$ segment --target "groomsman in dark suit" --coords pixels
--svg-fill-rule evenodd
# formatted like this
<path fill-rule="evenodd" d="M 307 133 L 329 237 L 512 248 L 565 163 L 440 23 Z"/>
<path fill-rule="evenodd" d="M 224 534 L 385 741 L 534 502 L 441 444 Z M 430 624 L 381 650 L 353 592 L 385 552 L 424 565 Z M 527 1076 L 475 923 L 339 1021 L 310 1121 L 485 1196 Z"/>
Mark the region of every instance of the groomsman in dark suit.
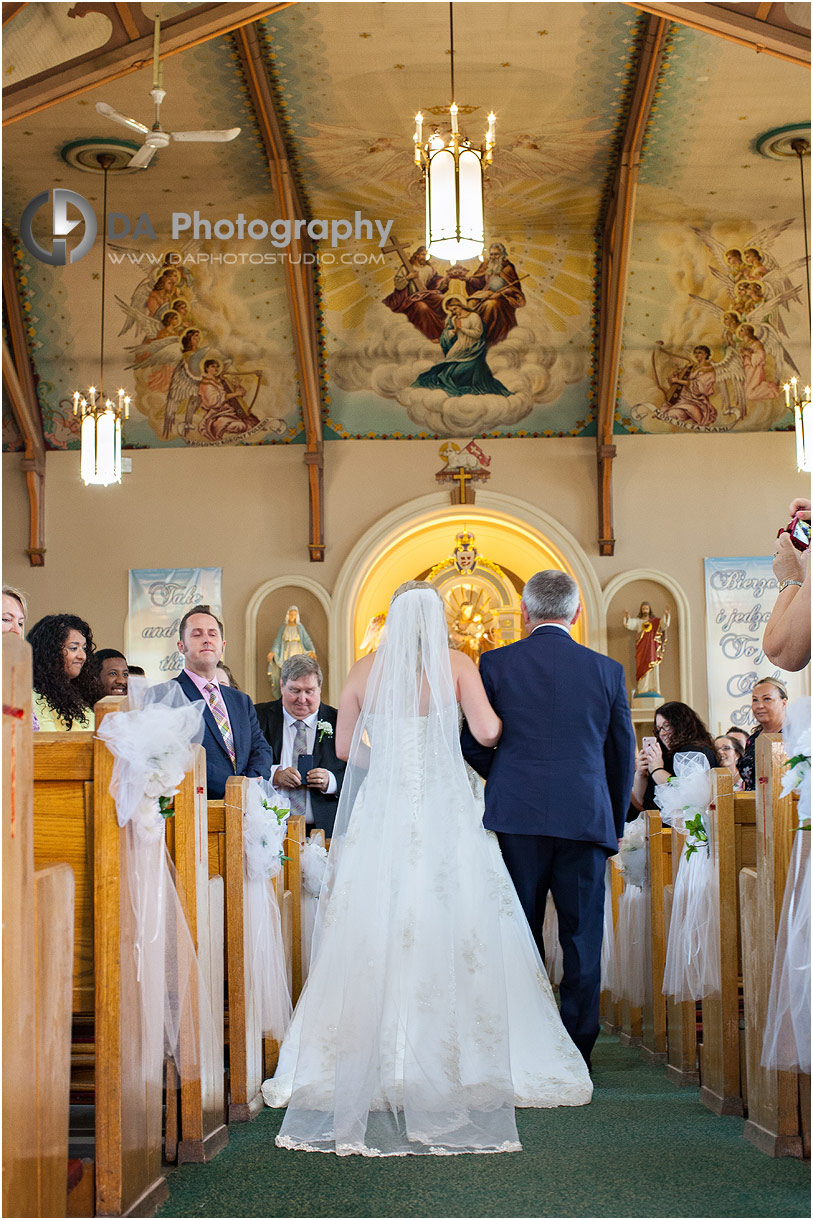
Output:
<path fill-rule="evenodd" d="M 259 724 L 280 763 L 271 774 L 271 783 L 290 797 L 292 813 L 304 813 L 308 825 L 323 829 L 328 839 L 332 833 L 346 765 L 335 753 L 336 708 L 321 702 L 322 673 L 317 661 L 304 653 L 287 658 L 280 673 L 281 699 L 259 704 L 256 708 Z M 296 762 L 300 754 L 313 755 L 313 766 L 306 773 L 306 785 L 302 781 Z"/>
<path fill-rule="evenodd" d="M 188 700 L 204 700 L 204 745 L 207 769 L 207 794 L 209 799 L 223 799 L 227 777 L 231 775 L 268 778 L 274 765 L 274 755 L 260 729 L 252 702 L 246 694 L 219 682 L 217 665 L 223 654 L 225 644 L 222 625 L 207 605 L 197 605 L 185 614 L 180 623 L 178 648 L 184 659 L 184 670 L 173 680 L 180 684 Z"/>
<path fill-rule="evenodd" d="M 481 748 L 464 725 L 462 743 L 464 756 L 486 780 L 484 827 L 494 830 L 536 942 L 544 957 L 542 929 L 548 891 L 552 893 L 557 911 L 564 972 L 560 985 L 561 1015 L 566 1029 L 588 1064 L 599 1029 L 600 962 L 603 927 L 605 864 L 623 833 L 634 774 L 635 742 L 621 664 L 576 643 L 569 634 L 581 611 L 577 584 L 567 573 L 555 570 L 536 573 L 525 586 L 521 606 L 528 637 L 514 644 L 482 654 L 479 668 L 488 697 L 504 724 L 501 738 L 495 750 Z"/>

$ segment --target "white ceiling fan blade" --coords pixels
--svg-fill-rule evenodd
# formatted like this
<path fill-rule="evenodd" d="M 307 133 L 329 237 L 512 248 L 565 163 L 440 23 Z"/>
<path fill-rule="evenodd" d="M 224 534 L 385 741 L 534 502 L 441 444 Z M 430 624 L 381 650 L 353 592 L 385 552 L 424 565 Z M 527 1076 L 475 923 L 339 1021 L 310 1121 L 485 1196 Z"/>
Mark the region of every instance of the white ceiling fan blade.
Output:
<path fill-rule="evenodd" d="M 100 102 L 96 102 L 96 108 L 97 112 L 105 117 L 141 134 L 148 134 L 149 128 L 142 124 L 117 112 L 113 107 L 106 103 Z"/>
<path fill-rule="evenodd" d="M 128 164 L 128 168 L 143 168 L 148 166 L 157 149 L 153 146 L 148 145 L 144 145 L 131 159 Z"/>
<path fill-rule="evenodd" d="M 235 139 L 240 133 L 240 127 L 234 129 L 201 131 L 172 132 L 171 136 L 174 141 L 187 142 L 226 142 Z"/>

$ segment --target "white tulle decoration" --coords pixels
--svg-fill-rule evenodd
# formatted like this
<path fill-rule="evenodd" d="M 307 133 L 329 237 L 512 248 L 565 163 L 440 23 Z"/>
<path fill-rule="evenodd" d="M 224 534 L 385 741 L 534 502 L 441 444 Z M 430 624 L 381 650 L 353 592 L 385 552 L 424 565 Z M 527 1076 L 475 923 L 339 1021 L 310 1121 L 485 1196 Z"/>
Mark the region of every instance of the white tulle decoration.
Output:
<path fill-rule="evenodd" d="M 676 774 L 667 784 L 656 786 L 655 800 L 661 809 L 664 823 L 688 834 L 675 881 L 662 992 L 678 1001 L 697 1000 L 720 990 L 720 967 L 718 878 L 710 856 L 708 838 L 708 808 L 711 798 L 711 774 L 707 758 L 698 752 L 677 755 L 675 762 Z"/>
<path fill-rule="evenodd" d="M 249 786 L 243 821 L 243 838 L 246 867 L 249 878 L 274 879 L 282 866 L 287 826 L 290 809 L 287 803 L 280 800 L 279 795 L 267 781 L 258 780 Z"/>
<path fill-rule="evenodd" d="M 303 887 L 309 895 L 318 898 L 323 882 L 328 855 L 326 848 L 318 839 L 311 838 L 307 840 L 301 854 L 301 863 Z"/>
<path fill-rule="evenodd" d="M 615 943 L 613 919 L 612 896 L 612 862 L 616 857 L 610 857 L 607 862 L 605 877 L 605 894 L 603 935 L 601 957 L 601 991 L 609 990 L 612 994 L 616 988 Z"/>
<path fill-rule="evenodd" d="M 255 780 L 249 783 L 243 822 L 244 863 L 246 878 L 244 937 L 244 955 L 246 966 L 246 993 L 253 996 L 257 1020 L 264 1034 L 281 1041 L 290 1021 L 292 1008 L 282 936 L 280 913 L 272 882 L 282 866 L 289 808 L 267 781 Z"/>
<path fill-rule="evenodd" d="M 115 759 L 110 791 L 115 800 L 118 824 L 127 829 L 122 860 L 134 919 L 133 952 L 142 1019 L 141 1059 L 144 1079 L 154 1079 L 164 1055 L 172 1058 L 181 1071 L 181 1027 L 188 1031 L 183 1057 L 183 1078 L 188 1080 L 201 1073 L 195 1047 L 218 1043 L 217 1024 L 213 1021 L 211 1003 L 174 881 L 174 872 L 164 839 L 164 812 L 194 760 L 193 746 L 203 739 L 203 702 L 188 703 L 180 686 L 171 682 L 150 689 L 145 679 L 130 678 L 127 710 L 105 716 L 96 735 L 106 743 Z"/>
<path fill-rule="evenodd" d="M 618 920 L 615 935 L 615 971 L 613 995 L 616 1000 L 627 999 L 632 1007 L 640 1007 L 644 1001 L 646 990 L 646 916 L 647 904 L 646 895 L 639 886 L 627 884 L 619 899 Z"/>
<path fill-rule="evenodd" d="M 640 888 L 644 885 L 646 866 L 646 822 L 642 813 L 638 818 L 626 825 L 624 837 L 620 840 L 618 855 L 614 858 L 627 886 L 631 885 Z"/>
<path fill-rule="evenodd" d="M 811 761 L 811 699 L 803 696 L 788 707 L 783 730 L 786 754 L 793 764 L 783 778 L 782 796 L 792 791 L 799 791 L 798 824 L 794 839 L 778 929 L 761 1062 L 765 1067 L 782 1070 L 799 1070 L 809 1074 L 811 1066 L 810 1020 L 811 944 L 810 909 L 811 899 L 810 852 Z"/>
<path fill-rule="evenodd" d="M 311 838 L 307 840 L 301 854 L 302 881 L 301 914 L 302 977 L 304 982 L 309 972 L 311 956 L 313 933 L 328 855 L 327 851 L 318 839 Z"/>
<path fill-rule="evenodd" d="M 543 922 L 543 942 L 545 950 L 545 966 L 551 985 L 558 985 L 563 975 L 563 955 L 558 933 L 558 917 L 552 894 L 548 893 L 545 914 Z"/>
<path fill-rule="evenodd" d="M 193 765 L 192 745 L 203 740 L 203 702 L 188 702 L 180 685 L 168 683 L 153 689 L 136 677 L 131 680 L 128 699 L 130 710 L 105 717 L 97 735 L 104 740 L 116 758 L 110 792 L 116 802 L 117 818 L 120 827 L 132 822 L 139 836 L 150 841 L 161 839 L 165 830 L 161 805 L 175 796 L 185 774 Z"/>
<path fill-rule="evenodd" d="M 633 1007 L 640 1007 L 644 1003 L 646 971 L 646 920 L 647 900 L 643 890 L 646 866 L 646 830 L 644 814 L 625 827 L 625 833 L 619 844 L 619 853 L 611 859 L 625 880 L 625 887 L 619 899 L 617 923 L 614 940 L 614 970 L 611 989 L 615 1000 L 627 999 Z"/>

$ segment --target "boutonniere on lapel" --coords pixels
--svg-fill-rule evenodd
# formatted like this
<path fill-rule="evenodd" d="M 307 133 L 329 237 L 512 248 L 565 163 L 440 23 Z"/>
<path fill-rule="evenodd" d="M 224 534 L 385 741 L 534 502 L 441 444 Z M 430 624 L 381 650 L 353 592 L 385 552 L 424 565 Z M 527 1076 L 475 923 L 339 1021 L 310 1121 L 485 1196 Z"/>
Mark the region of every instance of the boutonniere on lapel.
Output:
<path fill-rule="evenodd" d="M 316 727 L 319 733 L 317 741 L 319 744 L 325 736 L 332 738 L 334 734 L 333 726 L 327 720 L 317 720 Z"/>

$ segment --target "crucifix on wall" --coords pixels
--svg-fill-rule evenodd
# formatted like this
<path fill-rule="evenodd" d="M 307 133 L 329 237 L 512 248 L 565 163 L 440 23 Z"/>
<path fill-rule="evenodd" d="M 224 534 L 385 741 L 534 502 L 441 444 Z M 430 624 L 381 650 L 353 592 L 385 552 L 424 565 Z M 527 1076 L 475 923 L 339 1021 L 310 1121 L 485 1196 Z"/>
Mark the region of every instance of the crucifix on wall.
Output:
<path fill-rule="evenodd" d="M 436 481 L 441 484 L 450 484 L 450 499 L 452 504 L 473 505 L 475 501 L 474 484 L 478 482 L 485 483 L 490 477 L 489 465 L 491 460 L 473 439 L 463 448 L 451 441 L 444 442 L 440 447 L 439 452 L 445 463 L 444 467 L 436 473 Z"/>

